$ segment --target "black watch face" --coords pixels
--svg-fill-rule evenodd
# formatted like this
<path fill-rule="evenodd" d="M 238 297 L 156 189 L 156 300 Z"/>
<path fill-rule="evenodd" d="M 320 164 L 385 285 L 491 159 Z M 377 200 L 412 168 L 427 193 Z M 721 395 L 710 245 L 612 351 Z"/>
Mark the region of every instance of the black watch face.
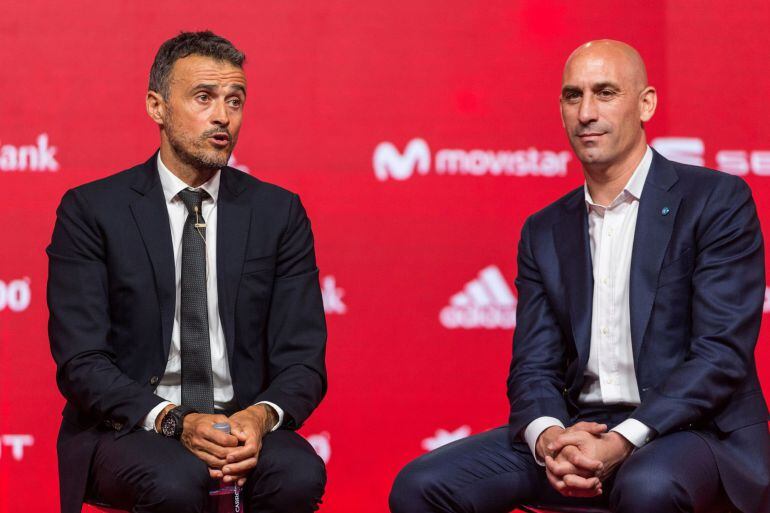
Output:
<path fill-rule="evenodd" d="M 172 415 L 167 414 L 163 420 L 161 426 L 161 430 L 163 435 L 167 437 L 174 437 L 176 429 L 176 418 Z"/>

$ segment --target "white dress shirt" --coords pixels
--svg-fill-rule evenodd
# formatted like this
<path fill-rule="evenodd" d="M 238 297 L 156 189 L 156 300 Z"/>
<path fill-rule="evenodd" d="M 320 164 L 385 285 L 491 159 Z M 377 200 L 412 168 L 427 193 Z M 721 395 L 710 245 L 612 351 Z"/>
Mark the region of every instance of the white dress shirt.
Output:
<path fill-rule="evenodd" d="M 207 304 L 215 412 L 235 407 L 233 390 L 223 329 L 219 315 L 216 265 L 217 229 L 217 203 L 221 172 L 217 171 L 208 181 L 197 188 L 190 187 L 170 171 L 164 164 L 158 153 L 157 162 L 160 179 L 168 212 L 175 264 L 175 274 L 176 294 L 174 319 L 169 353 L 166 368 L 154 394 L 165 399 L 148 413 L 143 422 L 143 427 L 147 430 L 154 430 L 156 417 L 169 404 L 181 404 L 181 342 L 180 331 L 181 309 L 181 292 L 182 242 L 183 228 L 188 215 L 187 208 L 178 196 L 179 192 L 187 188 L 191 190 L 203 190 L 209 195 L 202 200 L 201 213 L 206 225 L 206 234 Z M 272 430 L 277 429 L 283 421 L 284 411 L 272 402 L 262 401 L 256 404 L 267 404 L 275 410 L 278 416 L 278 421 Z"/>
<path fill-rule="evenodd" d="M 640 198 L 651 165 L 653 154 L 649 147 L 621 193 L 607 207 L 594 202 L 586 184 L 584 188 L 585 201 L 587 210 L 594 282 L 591 327 L 590 352 L 584 375 L 584 384 L 579 397 L 580 404 L 625 404 L 637 406 L 641 403 L 634 365 L 630 323 L 630 269 L 636 223 Z M 613 429 L 638 448 L 649 441 L 651 429 L 636 419 L 627 419 Z M 523 433 L 525 439 L 536 458 L 535 444 L 540 434 L 546 429 L 554 425 L 564 427 L 558 419 L 551 417 L 540 417 L 529 424 Z"/>

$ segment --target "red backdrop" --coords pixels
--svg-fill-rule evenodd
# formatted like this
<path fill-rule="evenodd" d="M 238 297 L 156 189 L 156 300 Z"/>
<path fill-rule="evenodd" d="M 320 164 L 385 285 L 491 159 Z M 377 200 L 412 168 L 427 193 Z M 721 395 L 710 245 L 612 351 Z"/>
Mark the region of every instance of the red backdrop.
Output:
<path fill-rule="evenodd" d="M 752 187 L 764 227 L 770 222 L 769 72 L 770 6 L 766 1 L 713 1 L 705 3 L 652 0 L 637 2 L 459 1 L 109 2 L 27 0 L 3 5 L 0 21 L 0 227 L 0 513 L 23 511 L 31 496 L 42 503 L 40 511 L 58 511 L 55 441 L 63 401 L 56 390 L 46 331 L 46 254 L 57 203 L 66 188 L 124 169 L 149 157 L 157 146 L 158 132 L 143 111 L 149 66 L 160 43 L 180 31 L 209 28 L 229 38 L 246 53 L 250 88 L 245 120 L 235 158 L 253 174 L 299 192 L 313 221 L 329 323 L 329 394 L 303 430 L 328 462 L 329 483 L 323 512 L 384 512 L 390 483 L 400 466 L 432 447 L 506 422 L 505 384 L 513 325 L 516 244 L 524 217 L 582 183 L 579 165 L 571 155 L 559 120 L 557 100 L 563 59 L 580 43 L 603 36 L 625 40 L 640 49 L 660 97 L 659 110 L 647 129 L 654 145 L 669 155 L 742 174 Z M 770 391 L 770 334 L 765 326 L 756 352 L 763 386 Z"/>

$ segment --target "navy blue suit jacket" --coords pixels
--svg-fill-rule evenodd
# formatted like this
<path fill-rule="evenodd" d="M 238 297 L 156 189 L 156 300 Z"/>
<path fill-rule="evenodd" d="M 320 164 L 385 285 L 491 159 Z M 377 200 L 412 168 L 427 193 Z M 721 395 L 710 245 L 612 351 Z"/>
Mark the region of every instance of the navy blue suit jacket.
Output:
<path fill-rule="evenodd" d="M 764 243 L 751 193 L 743 179 L 716 171 L 670 162 L 656 152 L 640 200 L 630 271 L 630 312 L 634 365 L 642 403 L 630 416 L 652 428 L 657 438 L 678 430 L 693 430 L 707 440 L 717 460 L 721 477 L 733 503 L 744 512 L 770 512 L 770 438 L 767 425 L 768 410 L 759 385 L 754 356 L 765 296 Z M 527 219 L 523 227 L 518 252 L 518 311 L 508 388 L 511 440 L 518 440 L 527 424 L 539 416 L 553 416 L 567 424 L 579 408 L 577 403 L 589 355 L 593 286 L 593 278 L 584 192 L 582 186 Z"/>
<path fill-rule="evenodd" d="M 57 365 L 57 383 L 66 400 L 58 445 L 62 510 L 67 513 L 79 512 L 86 487 L 89 465 L 97 439 L 110 429 L 117 438 L 135 429 L 146 414 L 162 400 L 153 393 L 167 364 L 175 307 L 175 271 L 169 219 L 154 155 L 144 164 L 68 191 L 61 201 L 48 253 L 49 259 L 48 300 L 50 312 L 49 335 L 52 352 Z M 325 352 L 326 330 L 310 223 L 297 195 L 225 166 L 221 171 L 217 228 L 217 274 L 218 300 L 236 401 L 242 409 L 261 400 L 274 402 L 285 410 L 284 428 L 297 429 L 321 401 L 326 389 Z"/>

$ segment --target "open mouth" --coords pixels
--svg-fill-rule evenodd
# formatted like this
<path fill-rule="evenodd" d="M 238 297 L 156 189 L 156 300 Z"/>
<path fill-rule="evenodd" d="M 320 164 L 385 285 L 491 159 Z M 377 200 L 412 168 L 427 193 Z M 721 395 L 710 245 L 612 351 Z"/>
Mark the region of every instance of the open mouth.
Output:
<path fill-rule="evenodd" d="M 230 139 L 228 135 L 224 133 L 213 134 L 209 139 L 216 146 L 221 147 L 225 147 L 229 145 Z"/>

